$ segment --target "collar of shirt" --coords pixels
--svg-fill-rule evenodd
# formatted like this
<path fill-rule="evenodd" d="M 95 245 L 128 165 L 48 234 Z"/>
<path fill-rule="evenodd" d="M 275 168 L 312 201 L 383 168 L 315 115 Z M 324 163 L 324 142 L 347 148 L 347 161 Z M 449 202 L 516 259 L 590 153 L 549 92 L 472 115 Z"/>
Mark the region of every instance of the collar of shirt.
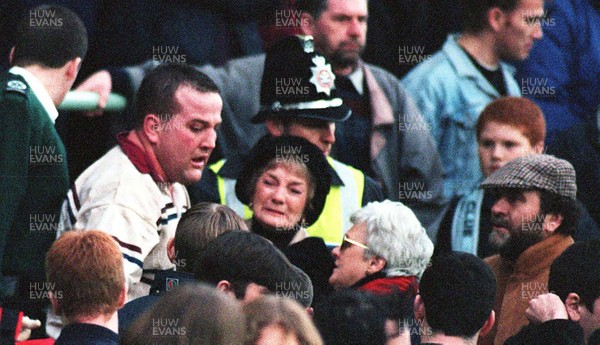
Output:
<path fill-rule="evenodd" d="M 360 66 L 357 68 L 350 74 L 347 77 L 352 83 L 358 93 L 362 96 L 364 92 L 363 82 L 364 80 L 364 74 L 363 70 Z"/>
<path fill-rule="evenodd" d="M 9 73 L 22 76 L 25 80 L 46 111 L 53 123 L 55 122 L 58 115 L 58 111 L 51 98 L 49 94 L 37 77 L 26 69 L 17 66 L 13 66 L 9 71 Z"/>
<path fill-rule="evenodd" d="M 164 186 L 168 185 L 165 178 L 161 174 L 148 156 L 145 150 L 131 139 L 129 135 L 135 131 L 133 131 L 118 133 L 117 138 L 118 144 L 122 150 L 136 168 L 143 174 L 149 174 L 155 182 L 164 184 Z"/>
<path fill-rule="evenodd" d="M 465 63 L 469 58 L 465 50 L 459 45 L 458 40 L 461 34 L 449 34 L 442 48 L 442 50 L 454 67 L 460 76 L 477 78 L 478 72 L 473 64 Z M 514 75 L 516 71 L 515 67 L 502 61 L 499 61 L 499 65 L 502 70 L 505 71 L 511 75 Z"/>

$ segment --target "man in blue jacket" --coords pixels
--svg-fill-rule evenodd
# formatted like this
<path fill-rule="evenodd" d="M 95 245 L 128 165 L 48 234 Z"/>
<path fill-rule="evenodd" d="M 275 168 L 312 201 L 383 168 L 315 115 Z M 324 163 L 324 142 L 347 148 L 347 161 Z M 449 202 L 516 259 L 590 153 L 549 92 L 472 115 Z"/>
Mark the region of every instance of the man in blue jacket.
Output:
<path fill-rule="evenodd" d="M 557 132 L 585 122 L 591 119 L 600 103 L 600 0 L 564 0 L 562 1 L 549 1 L 544 12 L 544 19 L 540 22 L 544 29 L 544 37 L 534 46 L 529 57 L 519 69 L 518 77 L 523 95 L 533 100 L 541 107 L 546 119 L 548 134 L 547 143 L 555 141 Z"/>
<path fill-rule="evenodd" d="M 470 0 L 465 2 L 464 7 L 470 13 L 463 15 L 464 29 L 459 35 L 449 35 L 442 49 L 427 60 L 416 66 L 402 81 L 415 98 L 418 106 L 425 119 L 431 127 L 431 131 L 439 149 L 444 171 L 444 196 L 448 199 L 465 194 L 476 185 L 482 178 L 478 162 L 475 125 L 479 115 L 485 106 L 492 101 L 502 96 L 520 96 L 520 89 L 513 75 L 513 68 L 505 63 L 506 60 L 523 60 L 527 57 L 534 41 L 543 37 L 539 20 L 543 13 L 543 0 L 524 0 L 512 1 L 500 0 L 488 1 Z"/>

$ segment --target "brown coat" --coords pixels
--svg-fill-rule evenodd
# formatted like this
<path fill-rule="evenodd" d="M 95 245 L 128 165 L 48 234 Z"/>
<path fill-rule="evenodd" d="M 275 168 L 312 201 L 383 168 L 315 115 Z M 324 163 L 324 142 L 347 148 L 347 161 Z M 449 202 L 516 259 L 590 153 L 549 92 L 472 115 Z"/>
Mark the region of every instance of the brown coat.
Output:
<path fill-rule="evenodd" d="M 555 234 L 532 246 L 522 253 L 515 263 L 506 260 L 497 255 L 491 256 L 485 260 L 495 274 L 497 281 L 496 299 L 494 305 L 494 309 L 496 316 L 496 322 L 490 333 L 486 336 L 479 339 L 478 344 L 502 344 L 510 337 L 516 334 L 524 326 L 528 324 L 525 313 L 530 300 L 540 295 L 548 292 L 548 279 L 551 263 L 574 242 L 571 236 L 565 236 L 561 234 Z"/>

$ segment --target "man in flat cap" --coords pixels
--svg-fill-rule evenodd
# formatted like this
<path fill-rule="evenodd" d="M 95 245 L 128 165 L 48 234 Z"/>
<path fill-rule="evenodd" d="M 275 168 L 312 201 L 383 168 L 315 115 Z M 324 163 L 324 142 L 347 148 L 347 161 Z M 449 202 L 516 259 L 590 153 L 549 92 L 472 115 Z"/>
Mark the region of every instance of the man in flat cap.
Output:
<path fill-rule="evenodd" d="M 551 263 L 574 242 L 572 238 L 580 210 L 576 200 L 575 171 L 570 163 L 549 155 L 537 154 L 522 157 L 510 162 L 490 176 L 480 186 L 492 192 L 496 198 L 492 210 L 492 222 L 493 228 L 490 240 L 499 247 L 499 254 L 486 259 L 497 279 L 498 283 L 494 310 L 496 314 L 496 325 L 488 335 L 480 340 L 479 344 L 503 344 L 507 338 L 517 333 L 527 322 L 525 315 L 529 300 L 548 291 L 547 283 Z"/>

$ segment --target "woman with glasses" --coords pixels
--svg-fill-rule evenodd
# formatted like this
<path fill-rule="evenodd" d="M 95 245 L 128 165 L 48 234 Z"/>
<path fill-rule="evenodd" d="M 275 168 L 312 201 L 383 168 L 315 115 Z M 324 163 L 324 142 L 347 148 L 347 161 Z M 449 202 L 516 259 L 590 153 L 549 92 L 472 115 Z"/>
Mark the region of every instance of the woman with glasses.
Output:
<path fill-rule="evenodd" d="M 354 225 L 345 233 L 341 246 L 335 247 L 332 253 L 335 260 L 335 267 L 329 281 L 335 289 L 352 288 L 382 294 L 388 294 L 396 291 L 413 295 L 417 292 L 418 279 L 426 267 L 433 252 L 433 245 L 420 223 L 412 211 L 401 202 L 386 201 L 369 203 L 351 216 L 351 221 Z"/>
<path fill-rule="evenodd" d="M 308 236 L 306 229 L 318 219 L 322 211 L 330 186 L 329 168 L 324 155 L 317 147 L 303 138 L 290 136 L 273 137 L 265 136 L 252 149 L 244 167 L 238 178 L 235 189 L 237 198 L 243 203 L 249 206 L 252 212 L 252 218 L 248 221 L 250 230 L 268 239 L 285 254 L 292 263 L 302 269 L 311 278 L 314 288 L 314 296 L 315 302 L 332 290 L 327 281 L 333 269 L 333 262 L 329 251 L 322 239 Z"/>
<path fill-rule="evenodd" d="M 433 252 L 433 244 L 419 221 L 411 210 L 401 203 L 386 200 L 382 202 L 372 202 L 352 214 L 350 221 L 354 224 L 344 235 L 342 244 L 332 251 L 335 261 L 335 267 L 329 281 L 337 291 L 347 288 L 370 292 L 390 299 L 384 306 L 387 321 L 385 326 L 388 337 L 387 344 L 405 344 L 407 336 L 414 337 L 419 333 L 418 324 L 412 319 L 404 320 L 398 317 L 400 305 L 411 305 L 418 290 L 418 281 L 428 264 Z"/>

